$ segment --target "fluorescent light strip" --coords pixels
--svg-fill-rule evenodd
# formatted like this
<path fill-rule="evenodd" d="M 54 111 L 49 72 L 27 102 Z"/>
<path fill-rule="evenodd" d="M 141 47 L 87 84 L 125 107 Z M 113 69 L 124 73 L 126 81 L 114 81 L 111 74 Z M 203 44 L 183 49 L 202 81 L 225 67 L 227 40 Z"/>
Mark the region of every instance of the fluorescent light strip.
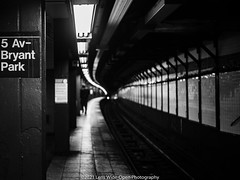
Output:
<path fill-rule="evenodd" d="M 92 74 L 93 72 L 93 77 L 96 82 L 97 82 L 96 77 L 96 72 L 99 61 L 103 53 L 103 51 L 102 50 L 98 50 L 97 54 L 94 61 L 93 67 L 93 71 Z"/>
<path fill-rule="evenodd" d="M 86 53 L 87 49 L 88 51 L 88 46 L 87 42 L 77 42 L 78 52 L 79 54 L 83 54 Z"/>
<path fill-rule="evenodd" d="M 93 15 L 94 4 L 88 4 L 86 5 L 73 5 L 74 15 L 75 24 L 76 30 L 76 37 L 78 37 L 78 34 L 83 35 L 84 32 L 84 36 L 85 36 L 91 32 L 91 27 L 92 23 Z"/>
<path fill-rule="evenodd" d="M 102 41 L 101 39 L 100 49 L 98 49 L 98 52 L 94 60 L 93 69 L 93 76 L 95 81 L 97 82 L 96 77 L 96 72 L 98 65 L 100 59 L 108 43 L 112 36 L 119 24 L 125 14 L 130 6 L 133 0 L 116 0 L 115 2 L 109 18 L 106 29 L 103 36 Z"/>
<path fill-rule="evenodd" d="M 117 0 L 114 5 L 108 21 L 106 30 L 105 30 L 101 43 L 100 47 L 102 48 L 106 48 L 107 45 L 112 36 L 119 24 L 126 12 L 130 6 L 133 0 Z"/>
<path fill-rule="evenodd" d="M 84 69 L 82 70 L 85 77 L 89 83 L 96 87 L 100 89 L 104 92 L 105 95 L 107 95 L 107 92 L 103 87 L 98 84 L 97 84 L 93 81 L 92 80 L 89 74 L 89 73 L 88 69 Z"/>
<path fill-rule="evenodd" d="M 145 23 L 149 23 L 150 21 L 154 20 L 155 17 L 157 17 L 157 22 L 159 23 L 161 22 L 168 16 L 178 8 L 181 4 L 177 2 L 173 1 L 173 2 L 165 0 L 158 0 L 157 2 L 149 12 L 145 18 Z"/>

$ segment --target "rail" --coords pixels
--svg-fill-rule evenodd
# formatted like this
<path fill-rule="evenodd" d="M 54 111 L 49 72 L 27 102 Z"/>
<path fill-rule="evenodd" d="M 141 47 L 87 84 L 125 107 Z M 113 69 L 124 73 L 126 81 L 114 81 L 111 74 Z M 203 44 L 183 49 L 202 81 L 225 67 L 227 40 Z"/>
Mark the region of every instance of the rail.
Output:
<path fill-rule="evenodd" d="M 115 103 L 106 103 L 105 106 L 102 111 L 108 125 L 123 152 L 133 171 L 136 172 L 136 175 L 157 175 L 161 178 L 166 179 L 195 179 L 191 172 L 176 161 L 169 156 L 168 151 L 171 155 L 172 153 L 167 144 L 163 142 L 160 147 L 153 141 L 148 137 L 132 123 L 128 121 L 128 117 L 123 114 L 125 113 L 119 112 Z"/>

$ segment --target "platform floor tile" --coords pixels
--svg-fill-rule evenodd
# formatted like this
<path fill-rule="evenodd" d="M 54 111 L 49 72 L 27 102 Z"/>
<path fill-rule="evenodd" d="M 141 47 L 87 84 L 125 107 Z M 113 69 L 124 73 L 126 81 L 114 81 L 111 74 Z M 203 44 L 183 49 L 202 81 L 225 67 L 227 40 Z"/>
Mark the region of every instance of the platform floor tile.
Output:
<path fill-rule="evenodd" d="M 48 168 L 47 173 L 47 180 L 80 180 L 103 179 L 122 179 L 119 177 L 125 177 L 130 176 L 133 174 L 126 164 L 124 160 L 117 144 L 110 132 L 102 115 L 100 109 L 99 104 L 100 98 L 91 100 L 88 104 L 88 111 L 86 116 L 77 117 L 77 128 L 71 133 L 70 140 L 70 151 L 67 155 L 63 156 L 55 156 L 51 162 Z"/>

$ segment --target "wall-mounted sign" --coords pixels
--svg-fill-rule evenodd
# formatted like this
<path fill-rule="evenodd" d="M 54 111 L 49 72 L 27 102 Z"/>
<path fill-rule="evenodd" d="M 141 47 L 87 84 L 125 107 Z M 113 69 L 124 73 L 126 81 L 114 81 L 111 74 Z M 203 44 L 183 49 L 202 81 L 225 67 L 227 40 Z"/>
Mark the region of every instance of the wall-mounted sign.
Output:
<path fill-rule="evenodd" d="M 67 79 L 55 79 L 55 103 L 68 103 L 68 83 Z"/>
<path fill-rule="evenodd" d="M 39 78 L 40 76 L 40 37 L 38 36 L 0 36 L 0 77 L 14 77 L 35 78 Z"/>

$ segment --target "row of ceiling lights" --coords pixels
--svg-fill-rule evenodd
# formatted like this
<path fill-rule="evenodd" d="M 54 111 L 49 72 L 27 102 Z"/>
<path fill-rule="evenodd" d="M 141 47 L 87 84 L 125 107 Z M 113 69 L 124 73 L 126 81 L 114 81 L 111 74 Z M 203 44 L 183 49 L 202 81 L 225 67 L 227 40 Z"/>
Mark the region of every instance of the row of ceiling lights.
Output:
<path fill-rule="evenodd" d="M 89 42 L 91 41 L 92 37 L 91 31 L 92 29 L 92 23 L 94 18 L 95 4 L 83 4 L 81 5 L 73 5 L 74 18 L 75 22 L 77 45 L 79 57 L 80 65 L 84 76 L 89 83 L 96 87 L 101 89 L 104 93 L 106 95 L 107 93 L 105 89 L 91 79 L 89 72 L 88 63 L 88 50 Z"/>

